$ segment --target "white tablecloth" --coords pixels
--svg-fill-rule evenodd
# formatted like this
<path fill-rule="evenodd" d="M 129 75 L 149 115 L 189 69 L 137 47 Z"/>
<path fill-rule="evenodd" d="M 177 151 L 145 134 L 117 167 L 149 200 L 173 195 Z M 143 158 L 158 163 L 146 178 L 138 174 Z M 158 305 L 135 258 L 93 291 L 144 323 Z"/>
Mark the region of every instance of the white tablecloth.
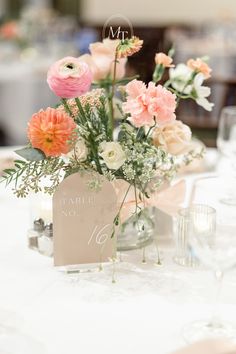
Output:
<path fill-rule="evenodd" d="M 147 250 L 147 264 L 142 264 L 142 250 L 134 251 L 122 254 L 122 262 L 117 264 L 117 283 L 111 284 L 112 265 L 106 265 L 103 273 L 87 273 L 71 276 L 61 273 L 53 267 L 52 260 L 27 248 L 26 234 L 29 222 L 29 209 L 27 200 L 18 200 L 0 185 L 0 323 L 1 321 L 1 309 L 12 312 L 8 322 L 43 343 L 47 354 L 89 354 L 94 353 L 131 354 L 165 354 L 184 345 L 181 333 L 182 327 L 192 320 L 206 318 L 211 314 L 211 304 L 215 297 L 213 277 L 204 269 L 188 269 L 177 265 L 172 261 L 174 245 L 171 236 L 160 237 L 159 243 L 163 260 L 163 267 L 155 267 L 156 253 L 154 245 L 150 245 Z M 221 300 L 220 310 L 225 319 L 236 320 L 236 272 L 234 270 L 226 275 Z"/>

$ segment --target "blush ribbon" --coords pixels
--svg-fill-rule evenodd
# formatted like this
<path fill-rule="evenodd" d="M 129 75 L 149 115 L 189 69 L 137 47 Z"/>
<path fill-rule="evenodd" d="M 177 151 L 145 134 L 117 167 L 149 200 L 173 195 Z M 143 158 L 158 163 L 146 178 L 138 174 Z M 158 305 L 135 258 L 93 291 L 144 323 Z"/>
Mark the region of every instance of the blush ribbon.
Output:
<path fill-rule="evenodd" d="M 118 204 L 120 206 L 124 200 L 124 203 L 120 213 L 120 217 L 122 223 L 134 214 L 136 209 L 136 199 L 138 207 L 142 209 L 146 207 L 155 207 L 159 209 L 165 213 L 172 216 L 176 214 L 184 200 L 185 196 L 186 185 L 184 179 L 171 186 L 168 184 L 163 185 L 159 190 L 151 194 L 149 198 L 140 199 L 138 189 L 136 195 L 134 186 L 130 186 L 129 183 L 123 180 L 116 180 L 112 183 L 116 192 Z"/>

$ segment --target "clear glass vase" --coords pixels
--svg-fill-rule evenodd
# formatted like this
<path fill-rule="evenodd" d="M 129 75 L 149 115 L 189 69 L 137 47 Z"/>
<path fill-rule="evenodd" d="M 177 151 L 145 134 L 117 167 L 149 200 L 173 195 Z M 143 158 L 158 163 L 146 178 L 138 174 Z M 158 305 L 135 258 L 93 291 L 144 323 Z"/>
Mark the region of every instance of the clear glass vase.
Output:
<path fill-rule="evenodd" d="M 137 249 L 142 248 L 152 243 L 153 239 L 154 231 L 155 227 L 154 208 L 147 208 L 143 210 L 137 215 L 133 215 L 126 221 L 122 224 L 117 237 L 117 251 L 125 251 Z"/>

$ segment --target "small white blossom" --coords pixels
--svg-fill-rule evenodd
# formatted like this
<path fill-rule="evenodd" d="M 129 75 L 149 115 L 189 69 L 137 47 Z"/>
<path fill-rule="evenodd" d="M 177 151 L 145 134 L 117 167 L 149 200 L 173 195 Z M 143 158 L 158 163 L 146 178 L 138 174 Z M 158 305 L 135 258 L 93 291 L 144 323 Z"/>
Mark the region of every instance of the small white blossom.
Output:
<path fill-rule="evenodd" d="M 172 87 L 179 92 L 180 92 L 187 95 L 191 93 L 192 89 L 192 85 L 187 85 L 188 81 L 190 80 L 193 73 L 193 70 L 188 67 L 187 65 L 183 64 L 178 64 L 175 68 L 171 68 L 169 71 L 169 75 Z"/>
<path fill-rule="evenodd" d="M 203 74 L 200 73 L 196 75 L 194 79 L 193 86 L 194 89 L 197 97 L 196 99 L 196 103 L 204 108 L 205 110 L 210 111 L 211 111 L 214 105 L 214 104 L 209 102 L 206 97 L 210 96 L 211 90 L 209 87 L 203 86 L 202 85 L 204 78 Z"/>
<path fill-rule="evenodd" d="M 124 152 L 121 146 L 118 142 L 102 142 L 99 147 L 100 147 L 102 151 L 100 154 L 101 158 L 102 157 L 108 168 L 116 170 L 120 168 L 124 163 L 126 159 L 126 157 Z"/>
<path fill-rule="evenodd" d="M 193 70 L 188 67 L 187 65 L 183 64 L 179 64 L 175 68 L 171 68 L 169 72 L 171 84 L 174 89 L 181 93 L 188 95 L 194 95 L 195 100 L 197 104 L 201 106 L 208 111 L 211 111 L 214 105 L 214 104 L 209 102 L 207 99 L 211 92 L 211 88 L 202 85 L 205 78 L 202 73 L 198 73 L 194 78 L 193 82 L 191 84 L 187 84 L 190 80 L 193 73 Z"/>

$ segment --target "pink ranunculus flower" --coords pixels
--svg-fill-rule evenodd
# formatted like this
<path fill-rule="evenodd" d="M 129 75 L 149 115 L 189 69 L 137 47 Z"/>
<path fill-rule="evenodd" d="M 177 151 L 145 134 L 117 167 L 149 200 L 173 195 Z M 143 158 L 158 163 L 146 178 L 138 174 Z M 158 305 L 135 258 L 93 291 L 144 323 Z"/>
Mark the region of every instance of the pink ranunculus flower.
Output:
<path fill-rule="evenodd" d="M 85 54 L 79 57 L 78 59 L 88 64 L 93 75 L 93 81 L 98 81 L 105 78 L 109 76 L 113 77 L 114 64 L 116 48 L 120 42 L 119 40 L 113 40 L 106 38 L 102 42 L 98 42 L 90 44 L 90 50 L 91 54 Z M 118 60 L 116 67 L 116 79 L 121 79 L 125 74 L 125 67 L 127 59 L 126 58 L 122 58 Z"/>
<path fill-rule="evenodd" d="M 149 82 L 148 87 L 141 81 L 139 80 L 133 80 L 126 85 L 127 101 L 123 104 L 123 108 L 124 112 L 130 114 L 130 116 L 128 119 L 135 127 L 148 126 L 152 126 L 154 123 L 154 118 L 158 125 L 162 125 L 173 121 L 176 117 L 175 113 L 176 103 L 176 96 L 169 91 L 161 85 L 156 86 L 153 82 Z"/>
<path fill-rule="evenodd" d="M 87 63 L 81 61 L 76 58 L 72 57 L 66 57 L 56 62 L 49 68 L 47 76 L 47 81 L 50 88 L 57 96 L 64 98 L 73 98 L 78 97 L 88 91 L 91 85 L 92 79 L 92 73 Z"/>

